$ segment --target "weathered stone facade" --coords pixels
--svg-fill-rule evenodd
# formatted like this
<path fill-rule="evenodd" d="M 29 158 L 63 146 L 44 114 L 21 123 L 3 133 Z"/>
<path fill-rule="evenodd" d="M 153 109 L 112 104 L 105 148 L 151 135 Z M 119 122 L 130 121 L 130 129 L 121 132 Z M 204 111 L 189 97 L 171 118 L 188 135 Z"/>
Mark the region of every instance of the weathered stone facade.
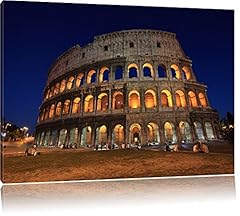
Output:
<path fill-rule="evenodd" d="M 151 142 L 162 144 L 168 139 L 175 143 L 184 140 L 194 141 L 198 139 L 205 139 L 210 140 L 219 138 L 219 122 L 217 112 L 211 108 L 206 92 L 206 85 L 198 83 L 193 71 L 191 61 L 184 53 L 177 39 L 175 34 L 156 30 L 129 30 L 106 34 L 95 37 L 93 42 L 83 47 L 78 45 L 73 47 L 59 57 L 49 69 L 47 84 L 44 90 L 44 99 L 39 112 L 39 117 L 36 129 L 36 137 L 38 145 L 52 146 L 70 143 L 75 143 L 79 146 L 95 148 L 97 145 L 106 143 L 120 145 L 124 143 L 136 143 L 145 144 Z"/>

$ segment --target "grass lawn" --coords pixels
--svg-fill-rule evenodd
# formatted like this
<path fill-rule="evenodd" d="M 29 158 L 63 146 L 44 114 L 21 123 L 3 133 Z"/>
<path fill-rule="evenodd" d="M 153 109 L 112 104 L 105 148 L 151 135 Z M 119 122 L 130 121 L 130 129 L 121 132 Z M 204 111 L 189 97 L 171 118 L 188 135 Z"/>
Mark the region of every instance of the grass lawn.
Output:
<path fill-rule="evenodd" d="M 124 150 L 100 151 L 81 152 L 77 151 L 67 151 L 63 150 L 59 152 L 44 152 L 35 157 L 28 157 L 13 155 L 4 156 L 3 165 L 2 179 L 4 183 L 17 182 L 34 182 L 45 181 L 68 180 L 98 179 L 109 178 L 117 178 L 171 176 L 199 175 L 200 174 L 231 174 L 234 172 L 233 167 L 233 158 L 232 154 L 214 153 L 205 154 L 201 153 L 183 152 L 168 152 L 158 151 L 122 149 Z"/>

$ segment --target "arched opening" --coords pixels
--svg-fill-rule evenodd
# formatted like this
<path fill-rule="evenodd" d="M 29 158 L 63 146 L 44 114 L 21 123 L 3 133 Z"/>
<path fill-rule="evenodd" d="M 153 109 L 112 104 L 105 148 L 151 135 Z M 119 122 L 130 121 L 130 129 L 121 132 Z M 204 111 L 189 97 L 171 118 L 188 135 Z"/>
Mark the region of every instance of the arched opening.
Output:
<path fill-rule="evenodd" d="M 114 92 L 113 97 L 113 103 L 112 105 L 113 109 L 120 109 L 124 108 L 124 102 L 123 93 L 118 91 L 116 92 Z"/>
<path fill-rule="evenodd" d="M 66 141 L 67 134 L 67 130 L 65 129 L 61 129 L 59 133 L 58 144 L 58 146 L 65 145 Z"/>
<path fill-rule="evenodd" d="M 54 117 L 55 105 L 53 104 L 52 103 L 49 114 L 49 118 L 53 118 Z"/>
<path fill-rule="evenodd" d="M 193 91 L 189 91 L 188 94 L 189 102 L 190 106 L 195 107 L 199 106 L 198 105 L 196 96 L 194 92 Z"/>
<path fill-rule="evenodd" d="M 84 83 L 84 75 L 85 74 L 81 73 L 77 76 L 76 82 L 76 86 L 77 88 L 83 85 Z"/>
<path fill-rule="evenodd" d="M 58 117 L 61 115 L 62 105 L 62 103 L 60 102 L 58 102 L 56 107 L 55 116 Z"/>
<path fill-rule="evenodd" d="M 184 77 L 186 80 L 190 80 L 191 78 L 191 72 L 188 66 L 184 66 L 182 69 L 183 71 Z"/>
<path fill-rule="evenodd" d="M 200 102 L 202 106 L 203 107 L 207 107 L 207 102 L 204 94 L 203 93 L 199 93 L 199 96 L 198 94 Z"/>
<path fill-rule="evenodd" d="M 80 97 L 76 97 L 73 101 L 72 112 L 73 114 L 81 112 L 80 111 Z"/>
<path fill-rule="evenodd" d="M 152 65 L 149 63 L 145 63 L 143 66 L 143 73 L 144 77 L 152 77 L 153 79 L 154 75 L 154 71 Z"/>
<path fill-rule="evenodd" d="M 138 75 L 138 66 L 134 63 L 133 63 L 128 66 L 128 70 L 129 78 L 133 78 L 136 77 L 137 79 Z"/>
<path fill-rule="evenodd" d="M 177 107 L 186 107 L 186 102 L 184 93 L 180 90 L 177 90 L 175 95 L 176 97 L 176 103 Z"/>
<path fill-rule="evenodd" d="M 148 108 L 155 108 L 157 103 L 156 99 L 156 95 L 155 91 L 151 90 L 147 90 L 145 93 L 145 107 Z"/>
<path fill-rule="evenodd" d="M 148 122 L 147 129 L 147 140 L 149 144 L 151 143 L 160 144 L 160 140 L 159 129 L 158 125 L 156 123 L 150 122 L 149 124 Z"/>
<path fill-rule="evenodd" d="M 53 96 L 54 92 L 54 86 L 52 86 L 50 90 L 49 97 L 50 98 Z"/>
<path fill-rule="evenodd" d="M 96 81 L 96 71 L 94 70 L 92 70 L 88 72 L 87 79 L 87 84 L 95 83 Z"/>
<path fill-rule="evenodd" d="M 60 93 L 61 93 L 65 90 L 66 84 L 66 80 L 65 79 L 61 81 L 60 89 Z"/>
<path fill-rule="evenodd" d="M 158 68 L 158 77 L 161 78 L 166 78 L 167 76 L 166 67 L 163 65 L 159 65 Z"/>
<path fill-rule="evenodd" d="M 108 95 L 105 93 L 100 93 L 97 100 L 97 111 L 107 111 L 108 109 Z"/>
<path fill-rule="evenodd" d="M 50 137 L 50 131 L 47 131 L 44 137 L 43 142 L 43 146 L 48 146 L 49 145 Z"/>
<path fill-rule="evenodd" d="M 68 90 L 72 89 L 74 80 L 74 77 L 69 77 L 67 84 L 67 88 Z"/>
<path fill-rule="evenodd" d="M 194 122 L 194 125 L 197 136 L 198 139 L 201 140 L 205 139 L 203 132 L 202 126 L 201 123 L 197 122 Z"/>
<path fill-rule="evenodd" d="M 172 107 L 173 105 L 171 93 L 167 90 L 165 89 L 166 90 L 162 90 L 161 93 L 160 98 L 161 96 L 161 106 L 164 107 Z"/>
<path fill-rule="evenodd" d="M 99 144 L 103 145 L 107 144 L 108 140 L 107 139 L 107 127 L 104 125 L 101 126 L 96 129 L 96 144 L 99 145 Z"/>
<path fill-rule="evenodd" d="M 132 90 L 129 94 L 129 108 L 134 108 L 132 109 L 140 108 L 140 95 L 138 91 L 134 90 Z"/>
<path fill-rule="evenodd" d="M 45 113 L 44 120 L 47 120 L 49 116 L 49 112 L 50 108 L 48 106 L 45 110 Z"/>
<path fill-rule="evenodd" d="M 48 99 L 49 98 L 50 90 L 51 89 L 48 89 L 45 94 L 45 99 Z"/>
<path fill-rule="evenodd" d="M 181 121 L 179 124 L 180 133 L 181 137 L 182 140 L 186 141 L 190 141 L 192 140 L 191 129 L 189 123 L 186 121 Z"/>
<path fill-rule="evenodd" d="M 172 143 L 176 143 L 177 141 L 176 133 L 175 128 L 175 127 L 172 123 L 168 122 L 167 121 L 164 125 L 164 132 L 166 141 L 171 141 Z"/>
<path fill-rule="evenodd" d="M 171 69 L 172 77 L 178 79 L 182 78 L 181 77 L 181 74 L 179 69 L 177 65 L 176 64 L 172 64 L 174 65 L 171 65 Z"/>
<path fill-rule="evenodd" d="M 131 125 L 130 128 L 130 143 L 133 144 L 141 144 L 141 126 L 137 123 L 135 123 Z"/>
<path fill-rule="evenodd" d="M 210 140 L 215 138 L 213 130 L 213 128 L 210 122 L 205 122 L 205 127 L 207 138 Z"/>
<path fill-rule="evenodd" d="M 78 128 L 73 128 L 70 130 L 69 143 L 70 144 L 77 144 L 78 142 Z"/>
<path fill-rule="evenodd" d="M 110 72 L 109 68 L 105 67 L 103 67 L 100 69 L 99 76 L 99 80 L 100 84 L 102 82 L 108 81 L 109 79 L 109 72 Z"/>
<path fill-rule="evenodd" d="M 88 146 L 91 146 L 92 144 L 92 130 L 91 126 L 87 126 L 82 129 L 81 138 L 81 146 L 86 146 L 84 147 Z"/>
<path fill-rule="evenodd" d="M 121 66 L 117 66 L 115 72 L 115 80 L 118 80 L 123 78 L 123 67 Z"/>
<path fill-rule="evenodd" d="M 57 130 L 53 130 L 52 132 L 51 139 L 49 144 L 50 146 L 54 146 L 57 145 Z"/>
<path fill-rule="evenodd" d="M 113 135 L 112 137 L 113 143 L 117 144 L 119 146 L 124 143 L 124 128 L 121 124 L 117 124 L 114 128 L 113 131 Z"/>
<path fill-rule="evenodd" d="M 70 100 L 65 100 L 63 109 L 63 113 L 64 115 L 69 114 L 70 104 Z"/>
<path fill-rule="evenodd" d="M 54 91 L 54 95 L 57 95 L 59 92 L 60 88 L 60 84 L 58 82 L 55 86 Z"/>
<path fill-rule="evenodd" d="M 39 144 L 40 145 L 42 146 L 44 142 L 45 132 L 43 132 L 45 131 L 41 132 Z"/>
<path fill-rule="evenodd" d="M 84 104 L 84 112 L 93 112 L 94 110 L 94 97 L 91 95 L 89 95 L 85 97 Z"/>

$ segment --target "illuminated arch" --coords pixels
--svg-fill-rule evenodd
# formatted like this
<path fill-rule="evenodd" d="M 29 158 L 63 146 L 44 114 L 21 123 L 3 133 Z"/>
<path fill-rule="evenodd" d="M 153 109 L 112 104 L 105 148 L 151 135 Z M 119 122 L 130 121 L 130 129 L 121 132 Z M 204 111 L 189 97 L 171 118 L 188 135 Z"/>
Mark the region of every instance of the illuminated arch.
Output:
<path fill-rule="evenodd" d="M 161 97 L 160 95 L 161 99 L 161 105 L 164 107 L 172 107 L 173 105 L 172 99 L 172 95 L 171 94 L 168 90 L 165 89 L 161 91 Z"/>
<path fill-rule="evenodd" d="M 77 144 L 78 140 L 78 136 L 79 132 L 78 128 L 72 128 L 69 132 L 69 144 Z"/>
<path fill-rule="evenodd" d="M 190 141 L 192 140 L 191 129 L 191 128 L 188 122 L 186 121 L 182 121 L 179 123 L 180 135 L 181 135 L 181 139 L 186 141 Z"/>
<path fill-rule="evenodd" d="M 207 102 L 204 94 L 203 93 L 199 93 L 199 96 L 198 94 L 200 102 L 203 107 L 207 107 Z"/>
<path fill-rule="evenodd" d="M 63 107 L 63 114 L 69 114 L 70 104 L 70 100 L 65 100 Z"/>
<path fill-rule="evenodd" d="M 154 90 L 147 90 L 145 93 L 145 107 L 148 108 L 152 108 L 156 107 L 157 103 L 156 96 L 156 94 Z"/>
<path fill-rule="evenodd" d="M 112 140 L 113 138 L 113 143 L 117 144 L 118 145 L 122 144 L 123 142 L 124 144 L 124 129 L 123 125 L 119 124 L 118 124 L 114 127 L 113 132 L 113 136 Z"/>
<path fill-rule="evenodd" d="M 53 104 L 52 103 L 49 114 L 49 118 L 53 118 L 54 117 L 55 105 Z"/>
<path fill-rule="evenodd" d="M 182 69 L 182 70 L 184 73 L 185 79 L 187 80 L 191 80 L 191 72 L 188 66 L 184 66 Z"/>
<path fill-rule="evenodd" d="M 177 90 L 175 95 L 176 99 L 176 106 L 179 107 L 186 107 L 186 101 L 185 96 L 183 92 L 184 91 L 178 90 Z"/>
<path fill-rule="evenodd" d="M 143 69 L 143 73 L 144 77 L 150 77 L 154 78 L 155 77 L 153 67 L 150 63 L 145 63 L 142 68 Z"/>
<path fill-rule="evenodd" d="M 101 93 L 98 95 L 97 102 L 97 111 L 107 111 L 108 107 L 108 95 L 105 93 Z"/>
<path fill-rule="evenodd" d="M 156 143 L 160 143 L 159 127 L 158 126 L 156 123 L 150 122 L 149 124 L 148 122 L 147 129 L 147 139 L 148 143 L 152 143 L 152 142 Z"/>
<path fill-rule="evenodd" d="M 94 70 L 92 70 L 88 72 L 87 79 L 87 84 L 95 83 L 96 81 L 96 71 Z"/>
<path fill-rule="evenodd" d="M 48 99 L 49 98 L 50 90 L 51 89 L 48 89 L 45 95 L 45 99 Z"/>
<path fill-rule="evenodd" d="M 81 146 L 87 146 L 92 145 L 92 128 L 91 126 L 87 126 L 82 129 L 81 138 Z"/>
<path fill-rule="evenodd" d="M 58 102 L 56 108 L 55 112 L 55 116 L 59 117 L 61 114 L 62 107 L 62 103 L 60 102 Z"/>
<path fill-rule="evenodd" d="M 45 113 L 44 120 L 47 120 L 49 116 L 50 107 L 48 107 L 45 109 Z"/>
<path fill-rule="evenodd" d="M 51 98 L 53 96 L 54 92 L 54 87 L 53 85 L 50 89 L 49 98 Z"/>
<path fill-rule="evenodd" d="M 140 124 L 136 123 L 134 123 L 130 126 L 129 130 L 130 128 L 130 135 L 129 133 L 130 137 L 130 142 L 133 143 L 137 144 L 141 143 L 141 128 Z"/>
<path fill-rule="evenodd" d="M 94 99 L 93 95 L 89 95 L 85 97 L 84 104 L 84 112 L 93 112 L 94 110 Z"/>
<path fill-rule="evenodd" d="M 60 84 L 58 82 L 55 86 L 54 91 L 54 95 L 57 95 L 59 92 L 60 88 Z"/>
<path fill-rule="evenodd" d="M 203 132 L 202 125 L 202 124 L 198 122 L 194 122 L 194 125 L 197 136 L 198 139 L 201 140 L 205 139 Z"/>
<path fill-rule="evenodd" d="M 76 81 L 76 86 L 77 88 L 83 85 L 84 79 L 84 75 L 85 74 L 81 73 L 79 74 L 78 75 Z"/>
<path fill-rule="evenodd" d="M 58 146 L 64 145 L 66 141 L 67 135 L 67 129 L 61 129 L 59 133 L 58 144 Z"/>
<path fill-rule="evenodd" d="M 60 86 L 60 93 L 62 93 L 65 89 L 66 85 L 66 81 L 67 80 L 63 79 Z"/>
<path fill-rule="evenodd" d="M 73 75 L 72 77 L 69 77 L 67 84 L 67 88 L 68 90 L 72 89 L 74 80 L 74 79 Z"/>
<path fill-rule="evenodd" d="M 45 113 L 45 109 L 43 109 L 40 116 L 40 120 L 43 121 L 44 119 Z"/>
<path fill-rule="evenodd" d="M 124 100 L 123 93 L 118 91 L 116 92 L 114 92 L 113 97 L 112 105 L 113 109 L 120 109 L 124 108 Z"/>
<path fill-rule="evenodd" d="M 166 141 L 172 141 L 170 142 L 176 143 L 177 141 L 176 133 L 174 124 L 173 124 L 169 122 L 165 122 L 164 127 L 164 132 Z"/>
<path fill-rule="evenodd" d="M 212 125 L 210 122 L 205 122 L 205 126 L 206 134 L 208 139 L 214 139 L 215 138 Z"/>
<path fill-rule="evenodd" d="M 189 102 L 190 106 L 194 107 L 198 107 L 197 99 L 195 93 L 193 91 L 189 91 L 188 94 Z"/>
<path fill-rule="evenodd" d="M 99 72 L 99 80 L 100 84 L 102 82 L 108 81 L 109 79 L 109 73 L 110 71 L 108 67 L 102 67 Z"/>
<path fill-rule="evenodd" d="M 133 63 L 132 63 L 128 65 L 128 72 L 129 78 L 133 78 L 136 77 L 137 79 L 139 72 L 137 64 Z"/>
<path fill-rule="evenodd" d="M 140 108 L 140 95 L 138 91 L 134 90 L 132 90 L 129 94 L 128 98 L 129 108 Z"/>
<path fill-rule="evenodd" d="M 103 125 L 99 127 L 96 129 L 96 144 L 107 144 L 108 140 L 107 135 L 107 129 L 106 125 Z"/>
<path fill-rule="evenodd" d="M 73 101 L 72 112 L 73 114 L 81 112 L 80 111 L 80 97 L 76 97 Z"/>
<path fill-rule="evenodd" d="M 178 66 L 176 64 L 172 64 L 171 67 L 172 76 L 173 78 L 176 77 L 174 78 L 180 79 L 181 77 L 181 73 Z"/>

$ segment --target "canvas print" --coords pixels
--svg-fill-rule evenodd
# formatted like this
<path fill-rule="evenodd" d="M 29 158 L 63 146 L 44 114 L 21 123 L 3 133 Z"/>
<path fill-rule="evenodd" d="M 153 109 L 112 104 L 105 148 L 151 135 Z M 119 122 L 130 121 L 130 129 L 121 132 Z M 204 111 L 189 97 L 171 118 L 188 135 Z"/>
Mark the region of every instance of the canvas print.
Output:
<path fill-rule="evenodd" d="M 194 9 L 150 7 L 51 3 L 3 2 L 1 6 L 3 13 L 3 52 L 1 132 L 2 182 L 7 183 L 131 178 L 202 175 L 215 174 L 230 174 L 234 173 L 233 154 L 234 147 L 233 78 L 234 19 L 232 10 Z"/>

